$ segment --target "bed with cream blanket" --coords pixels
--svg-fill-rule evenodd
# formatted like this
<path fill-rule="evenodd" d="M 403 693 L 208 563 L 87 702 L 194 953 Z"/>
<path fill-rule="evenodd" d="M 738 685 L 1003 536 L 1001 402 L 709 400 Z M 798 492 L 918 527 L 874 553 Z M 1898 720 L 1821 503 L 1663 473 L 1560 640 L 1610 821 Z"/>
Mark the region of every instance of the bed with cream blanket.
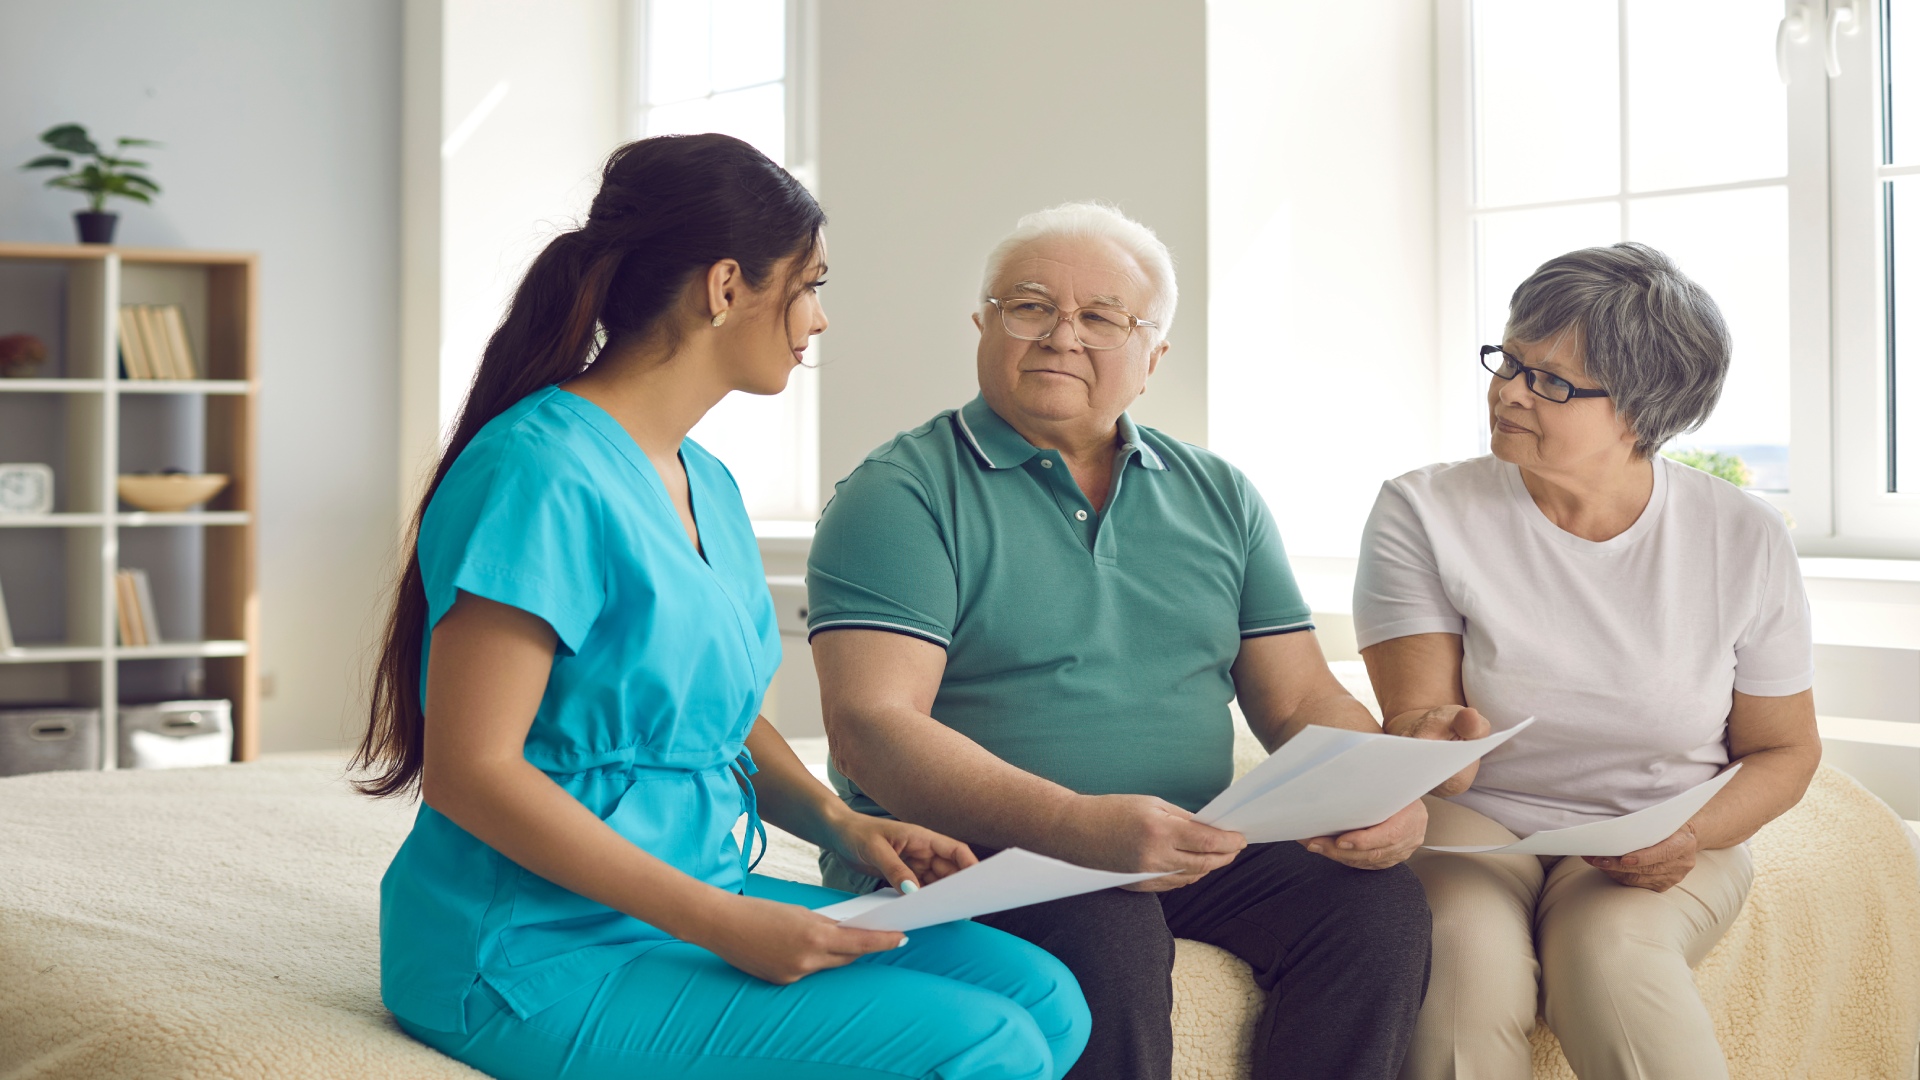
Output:
<path fill-rule="evenodd" d="M 479 1075 L 404 1036 L 379 1004 L 376 941 L 378 878 L 411 823 L 410 806 L 354 797 L 341 781 L 339 762 L 309 759 L 160 772 L 58 773 L 0 779 L 0 1080 L 149 1080 L 159 1078 L 473 1077 Z M 1913 1080 L 1920 1027 L 1920 863 L 1904 827 L 1886 807 L 1845 775 L 1824 768 L 1804 803 L 1753 841 L 1757 878 L 1746 910 L 1696 974 L 1738 1079 Z M 1176 1075 L 1187 1079 L 1244 1077 L 1248 1033 L 1263 998 L 1242 964 L 1215 948 L 1182 940 L 1176 970 Z M 760 871 L 817 880 L 809 847 L 780 835 Z M 1572 1076 L 1544 1028 L 1535 1041 L 1537 1078 Z"/>

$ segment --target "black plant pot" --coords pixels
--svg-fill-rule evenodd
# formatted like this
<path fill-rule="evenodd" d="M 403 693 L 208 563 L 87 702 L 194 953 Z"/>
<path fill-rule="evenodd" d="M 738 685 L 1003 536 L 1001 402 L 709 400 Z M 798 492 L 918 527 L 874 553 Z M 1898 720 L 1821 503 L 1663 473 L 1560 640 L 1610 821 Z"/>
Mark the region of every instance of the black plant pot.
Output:
<path fill-rule="evenodd" d="M 117 213 L 82 211 L 74 214 L 81 243 L 111 244 L 117 220 Z"/>

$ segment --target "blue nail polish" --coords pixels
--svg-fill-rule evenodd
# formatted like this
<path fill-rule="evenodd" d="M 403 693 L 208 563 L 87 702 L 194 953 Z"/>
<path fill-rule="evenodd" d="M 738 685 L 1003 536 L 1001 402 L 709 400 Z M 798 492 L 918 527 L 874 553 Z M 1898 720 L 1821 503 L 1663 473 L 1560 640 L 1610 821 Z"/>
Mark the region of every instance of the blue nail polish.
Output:
<path fill-rule="evenodd" d="M 904 895 L 913 893 L 918 891 L 919 887 L 915 881 L 908 880 L 901 883 L 898 890 Z"/>

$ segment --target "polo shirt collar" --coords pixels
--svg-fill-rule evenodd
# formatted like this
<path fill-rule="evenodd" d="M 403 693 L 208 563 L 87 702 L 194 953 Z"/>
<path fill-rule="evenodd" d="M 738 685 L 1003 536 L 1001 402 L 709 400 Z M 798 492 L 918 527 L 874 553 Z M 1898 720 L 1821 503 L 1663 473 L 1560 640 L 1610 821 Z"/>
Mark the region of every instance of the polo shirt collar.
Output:
<path fill-rule="evenodd" d="M 1137 454 L 1142 465 L 1149 469 L 1157 471 L 1166 471 L 1167 467 L 1156 451 L 1144 440 L 1136 424 L 1131 420 L 1130 415 L 1123 413 L 1118 421 L 1118 429 L 1122 444 L 1122 454 L 1128 456 Z"/>
<path fill-rule="evenodd" d="M 989 468 L 998 470 L 1022 466 L 1039 452 L 1030 442 L 995 412 L 981 396 L 977 396 L 955 413 L 963 437 L 975 455 Z M 1138 455 L 1141 465 L 1155 471 L 1165 471 L 1167 467 L 1161 457 L 1143 439 L 1138 427 L 1124 412 L 1117 423 L 1124 457 Z"/>
<path fill-rule="evenodd" d="M 990 407 L 983 396 L 977 396 L 955 413 L 962 435 L 976 456 L 989 468 L 998 470 L 1019 467 L 1036 455 L 1038 450 Z"/>

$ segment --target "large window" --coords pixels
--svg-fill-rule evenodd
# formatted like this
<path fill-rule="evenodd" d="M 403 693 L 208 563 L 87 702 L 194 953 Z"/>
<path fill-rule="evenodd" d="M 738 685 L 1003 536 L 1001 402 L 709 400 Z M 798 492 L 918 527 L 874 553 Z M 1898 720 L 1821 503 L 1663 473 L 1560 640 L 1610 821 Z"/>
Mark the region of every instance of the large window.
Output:
<path fill-rule="evenodd" d="M 744 139 L 808 183 L 813 175 L 808 134 L 807 6 L 799 0 L 632 0 L 629 107 L 633 137 L 718 131 Z M 818 512 L 817 377 L 810 368 L 796 370 L 785 393 L 770 398 L 736 393 L 721 402 L 690 434 L 723 460 L 737 479 L 749 512 L 755 519 L 812 519 Z M 818 363 L 820 349 L 817 343 L 808 353 L 808 364 Z"/>
<path fill-rule="evenodd" d="M 1720 405 L 1706 426 L 1677 440 L 1671 449 L 1717 452 L 1745 465 L 1749 486 L 1786 497 L 1796 490 L 1792 466 L 1796 437 L 1791 370 L 1789 111 L 1773 50 L 1778 14 L 1755 0 L 1476 0 L 1471 6 L 1471 178 L 1469 218 L 1474 341 L 1499 342 L 1513 288 L 1545 259 L 1581 247 L 1634 240 L 1662 249 L 1717 299 L 1731 327 L 1737 356 Z M 1450 348 L 1446 359 L 1472 363 L 1472 350 Z M 1462 408 L 1484 412 L 1478 391 Z"/>
<path fill-rule="evenodd" d="M 1456 452 L 1483 447 L 1483 381 L 1471 369 L 1473 345 L 1499 338 L 1512 289 L 1542 260 L 1577 247 L 1638 239 L 1666 251 L 1720 302 L 1734 336 L 1734 364 L 1717 412 L 1700 431 L 1677 438 L 1669 450 L 1716 451 L 1745 465 L 1748 485 L 1786 510 L 1803 553 L 1920 556 L 1920 73 L 1920 27 L 1920 0 L 1833 0 L 1771 4 L 1746 0 L 1443 0 L 1442 149 L 1444 382 L 1448 385 Z"/>

